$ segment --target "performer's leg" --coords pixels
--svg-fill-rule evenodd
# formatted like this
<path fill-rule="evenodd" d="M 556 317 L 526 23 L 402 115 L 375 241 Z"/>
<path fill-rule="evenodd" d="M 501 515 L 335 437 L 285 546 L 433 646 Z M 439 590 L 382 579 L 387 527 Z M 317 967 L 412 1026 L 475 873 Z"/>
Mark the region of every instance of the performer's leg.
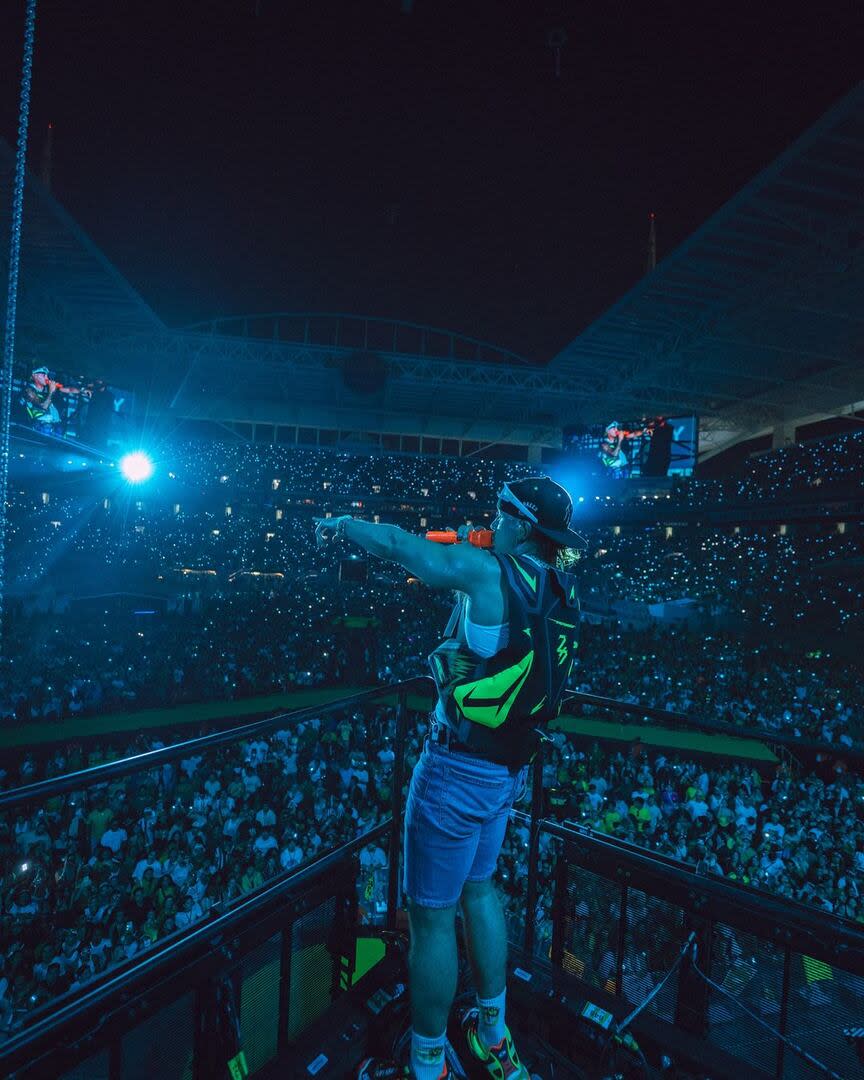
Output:
<path fill-rule="evenodd" d="M 466 948 L 479 998 L 491 999 L 501 994 L 506 985 L 507 938 L 504 915 L 500 901 L 492 879 L 476 882 L 466 881 L 463 888 L 461 902 L 465 928 Z"/>
<path fill-rule="evenodd" d="M 426 1038 L 434 1038 L 446 1030 L 449 1014 L 457 989 L 458 965 L 455 920 L 456 905 L 444 908 L 421 907 L 408 900 L 410 932 L 410 946 L 408 959 L 413 1027 L 415 1033 Z"/>

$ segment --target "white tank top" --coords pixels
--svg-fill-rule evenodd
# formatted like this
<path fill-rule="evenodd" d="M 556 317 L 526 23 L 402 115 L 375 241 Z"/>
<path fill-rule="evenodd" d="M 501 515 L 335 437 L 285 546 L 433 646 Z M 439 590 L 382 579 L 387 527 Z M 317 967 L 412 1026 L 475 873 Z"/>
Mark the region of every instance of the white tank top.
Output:
<path fill-rule="evenodd" d="M 497 626 L 484 626 L 473 623 L 468 616 L 466 608 L 464 620 L 464 627 L 466 642 L 469 648 L 477 654 L 485 658 L 491 657 L 507 645 L 509 637 L 509 624 L 505 623 Z M 447 722 L 446 714 L 440 698 L 436 704 L 435 719 L 444 726 Z"/>
<path fill-rule="evenodd" d="M 505 623 L 495 626 L 482 626 L 475 623 L 470 619 L 469 608 L 470 602 L 466 600 L 464 623 L 465 638 L 469 649 L 484 658 L 489 658 L 507 646 L 509 641 L 509 624 Z M 539 561 L 529 556 L 538 566 L 542 566 Z"/>
<path fill-rule="evenodd" d="M 484 658 L 489 658 L 507 646 L 509 639 L 509 624 L 505 623 L 495 626 L 482 626 L 471 621 L 468 610 L 468 603 L 467 598 L 464 619 L 464 628 L 466 643 L 469 649 Z M 435 719 L 446 725 L 446 717 L 443 705 L 440 698 L 436 705 L 435 714 Z M 531 559 L 539 564 L 538 559 Z"/>
<path fill-rule="evenodd" d="M 509 627 L 508 622 L 497 626 L 483 626 L 472 622 L 466 610 L 464 621 L 464 627 L 466 643 L 471 651 L 486 659 L 492 656 L 508 645 L 509 633 Z"/>

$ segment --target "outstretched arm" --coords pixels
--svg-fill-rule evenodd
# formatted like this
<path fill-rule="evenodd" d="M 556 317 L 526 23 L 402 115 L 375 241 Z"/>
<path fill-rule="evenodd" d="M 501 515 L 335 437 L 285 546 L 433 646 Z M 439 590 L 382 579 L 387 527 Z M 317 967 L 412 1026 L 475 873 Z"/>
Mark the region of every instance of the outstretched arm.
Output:
<path fill-rule="evenodd" d="M 487 552 L 467 544 L 440 545 L 408 532 L 396 526 L 343 517 L 338 519 L 318 519 L 316 538 L 320 544 L 326 541 L 328 533 L 357 543 L 371 554 L 400 564 L 430 587 L 464 591 L 470 595 L 497 572 L 497 563 Z"/>

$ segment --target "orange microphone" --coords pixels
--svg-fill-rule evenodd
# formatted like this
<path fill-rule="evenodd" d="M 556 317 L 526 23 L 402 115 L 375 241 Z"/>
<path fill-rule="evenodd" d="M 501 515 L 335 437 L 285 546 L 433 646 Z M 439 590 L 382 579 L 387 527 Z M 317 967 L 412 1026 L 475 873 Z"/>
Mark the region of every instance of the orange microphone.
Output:
<path fill-rule="evenodd" d="M 493 547 L 494 533 L 490 530 L 472 530 L 468 532 L 467 542 L 476 547 L 488 549 Z M 426 539 L 435 543 L 452 544 L 463 542 L 459 538 L 457 532 L 452 530 L 443 531 L 427 531 Z"/>

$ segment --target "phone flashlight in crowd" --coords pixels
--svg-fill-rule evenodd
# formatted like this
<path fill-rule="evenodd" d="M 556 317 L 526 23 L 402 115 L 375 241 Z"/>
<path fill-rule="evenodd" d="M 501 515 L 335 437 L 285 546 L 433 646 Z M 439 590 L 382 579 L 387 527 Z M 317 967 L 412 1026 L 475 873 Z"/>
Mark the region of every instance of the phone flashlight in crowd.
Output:
<path fill-rule="evenodd" d="M 21 864 L 21 871 L 22 873 L 26 873 L 28 871 L 29 867 L 29 863 L 25 862 Z"/>

